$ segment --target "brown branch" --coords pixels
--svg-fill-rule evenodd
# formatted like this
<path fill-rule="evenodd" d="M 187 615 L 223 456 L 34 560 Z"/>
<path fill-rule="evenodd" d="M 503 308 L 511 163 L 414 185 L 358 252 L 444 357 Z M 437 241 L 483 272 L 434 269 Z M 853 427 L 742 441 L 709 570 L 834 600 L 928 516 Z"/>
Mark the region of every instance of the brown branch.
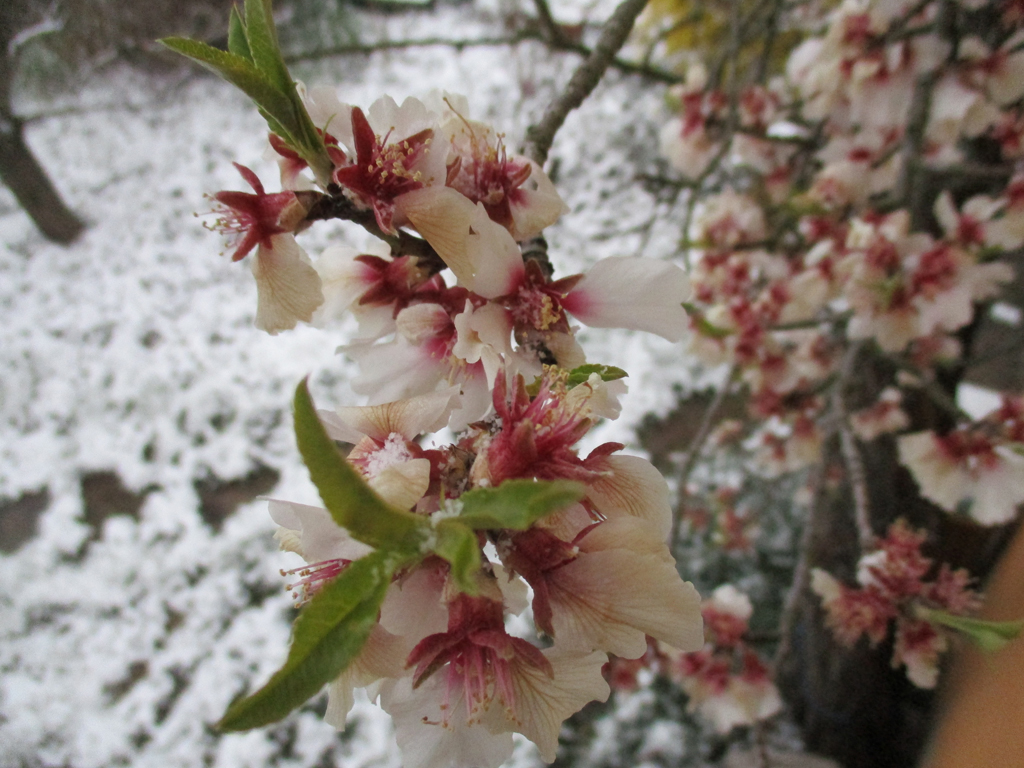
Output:
<path fill-rule="evenodd" d="M 848 349 L 838 380 L 834 386 L 832 394 L 832 407 L 840 442 L 840 450 L 846 468 L 853 497 L 855 521 L 861 553 L 865 554 L 873 549 L 875 540 L 870 518 L 870 504 L 865 466 L 849 424 L 848 414 L 845 403 L 844 390 L 854 371 L 857 358 L 864 346 L 858 343 Z"/>
<path fill-rule="evenodd" d="M 542 166 L 546 161 L 556 133 L 560 129 L 569 113 L 580 105 L 590 95 L 614 60 L 618 52 L 624 44 L 647 0 L 623 0 L 606 22 L 597 43 L 592 51 L 576 70 L 563 92 L 550 106 L 539 122 L 527 129 L 525 154 Z"/>
<path fill-rule="evenodd" d="M 822 494 L 827 485 L 826 476 L 827 472 L 824 461 L 817 466 L 810 483 L 812 487 L 812 498 L 798 548 L 799 555 L 792 583 L 785 599 L 779 625 L 781 638 L 772 661 L 773 676 L 775 680 L 783 663 L 792 651 L 792 637 L 803 594 L 810 587 L 811 555 L 812 545 L 819 534 L 818 529 L 822 522 L 824 514 Z"/>
<path fill-rule="evenodd" d="M 553 16 L 546 0 L 533 0 L 537 15 L 539 24 L 545 41 L 553 45 L 559 45 L 563 40 L 564 36 Z"/>
<path fill-rule="evenodd" d="M 717 415 L 730 389 L 737 371 L 737 366 L 733 365 L 727 374 L 726 379 L 715 395 L 705 412 L 697 431 L 689 445 L 679 474 L 679 492 L 681 497 L 686 497 L 686 484 L 700 454 L 702 448 L 709 435 Z M 674 516 L 669 543 L 674 547 L 678 538 L 682 518 L 681 505 Z"/>
<path fill-rule="evenodd" d="M 337 56 L 366 55 L 391 50 L 402 50 L 425 47 L 450 47 L 460 52 L 466 48 L 512 46 L 529 41 L 538 41 L 546 44 L 549 49 L 556 52 L 573 53 L 588 58 L 594 51 L 584 44 L 568 40 L 563 34 L 556 40 L 548 40 L 536 22 L 512 34 L 493 37 L 469 38 L 428 37 L 416 39 L 384 40 L 368 43 L 354 43 L 325 48 L 310 52 L 285 56 L 286 63 L 290 64 L 321 60 Z M 647 64 L 615 57 L 608 66 L 626 74 L 636 75 L 658 82 L 673 84 L 680 82 L 681 78 L 673 73 Z"/>
<path fill-rule="evenodd" d="M 425 240 L 400 229 L 397 235 L 390 235 L 379 228 L 372 210 L 358 208 L 353 201 L 344 195 L 338 187 L 332 185 L 327 194 L 315 192 L 302 192 L 298 194 L 312 197 L 307 207 L 308 213 L 304 221 L 308 223 L 325 220 L 341 220 L 350 221 L 361 226 L 372 235 L 388 243 L 394 257 L 403 256 L 412 256 L 418 259 L 420 265 L 428 270 L 430 274 L 436 274 L 448 267 L 431 245 Z"/>

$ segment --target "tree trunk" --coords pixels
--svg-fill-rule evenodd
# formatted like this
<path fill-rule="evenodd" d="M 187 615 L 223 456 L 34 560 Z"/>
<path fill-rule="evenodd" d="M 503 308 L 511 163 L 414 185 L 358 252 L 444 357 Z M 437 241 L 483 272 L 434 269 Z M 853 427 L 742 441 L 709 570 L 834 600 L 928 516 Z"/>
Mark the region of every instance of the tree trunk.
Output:
<path fill-rule="evenodd" d="M 0 110 L 0 179 L 12 191 L 22 208 L 27 212 L 44 236 L 50 240 L 63 245 L 71 244 L 86 227 L 81 219 L 65 205 L 59 194 L 24 140 L 22 120 Z"/>
<path fill-rule="evenodd" d="M 11 0 L 0 0 L 0 180 L 11 190 L 21 207 L 27 212 L 44 236 L 64 246 L 73 242 L 85 228 L 85 224 L 66 206 L 44 170 L 24 140 L 23 122 L 12 113 L 12 93 L 16 69 L 16 51 L 12 49 L 12 41 L 17 33 L 38 20 L 34 3 Z"/>
<path fill-rule="evenodd" d="M 910 684 L 903 668 L 891 669 L 892 639 L 872 649 L 864 638 L 852 649 L 839 644 L 825 624 L 820 598 L 810 591 L 807 570 L 820 567 L 849 584 L 855 584 L 856 565 L 860 556 L 853 498 L 847 480 L 831 480 L 847 474 L 837 439 L 833 438 L 823 450 L 823 479 L 807 524 L 804 574 L 798 570 L 788 621 L 784 623 L 782 650 L 777 661 L 777 681 L 810 750 L 833 758 L 847 768 L 910 768 L 917 765 L 934 722 L 935 694 Z M 885 435 L 869 443 L 858 443 L 868 491 L 870 518 L 874 534 L 883 535 L 890 524 L 902 516 L 915 528 L 926 528 L 931 533 L 922 551 L 937 562 L 965 568 L 983 581 L 1010 540 L 1015 525 L 983 527 L 964 518 L 946 514 L 921 497 L 909 471 L 899 465 L 895 439 Z M 875 401 L 879 391 L 894 378 L 888 364 L 867 354 L 858 363 L 857 391 L 848 393 L 851 411 Z M 941 428 L 949 416 L 936 410 L 927 399 L 910 397 L 904 403 L 915 429 Z"/>

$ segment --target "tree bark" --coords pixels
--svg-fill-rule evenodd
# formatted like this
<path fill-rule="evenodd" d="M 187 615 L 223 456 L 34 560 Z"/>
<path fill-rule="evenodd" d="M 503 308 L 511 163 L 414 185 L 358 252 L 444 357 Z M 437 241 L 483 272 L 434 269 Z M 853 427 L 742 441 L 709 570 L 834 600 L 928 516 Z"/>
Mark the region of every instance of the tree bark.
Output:
<path fill-rule="evenodd" d="M 847 768 L 910 768 L 917 765 L 934 722 L 935 692 L 917 688 L 907 679 L 904 668 L 891 669 L 892 639 L 872 649 L 864 638 L 851 649 L 839 644 L 826 626 L 820 598 L 811 592 L 808 578 L 797 575 L 793 609 L 782 629 L 784 650 L 777 661 L 777 681 L 810 751 L 831 757 Z M 858 446 L 864 467 L 871 529 L 882 536 L 890 524 L 902 516 L 912 526 L 930 531 L 923 554 L 955 568 L 964 568 L 983 581 L 1006 547 L 1015 525 L 984 527 L 962 517 L 948 515 L 921 497 L 910 472 L 899 464 L 895 438 L 886 435 Z M 853 496 L 847 480 L 828 480 L 846 475 L 839 439 L 833 439 L 823 448 L 824 476 L 807 525 L 806 568 L 820 568 L 853 585 L 860 552 Z M 893 380 L 893 372 L 886 362 L 870 354 L 862 356 L 856 368 L 855 391 L 849 392 L 851 411 L 875 401 L 879 391 Z M 904 402 L 915 429 L 943 428 L 949 417 L 922 396 L 909 398 Z"/>
<path fill-rule="evenodd" d="M 17 33 L 37 20 L 34 7 L 31 3 L 0 0 L 0 179 L 12 192 L 20 205 L 28 214 L 45 237 L 62 245 L 72 243 L 85 228 L 84 222 L 66 206 L 44 169 L 35 157 L 24 139 L 23 121 L 14 115 L 12 107 L 12 91 L 15 77 L 17 52 L 12 49 L 12 41 Z"/>
<path fill-rule="evenodd" d="M 44 170 L 24 140 L 22 121 L 4 110 L 0 110 L 0 179 L 9 188 L 44 236 L 54 242 L 64 245 L 72 243 L 85 228 L 84 222 L 67 207 Z"/>

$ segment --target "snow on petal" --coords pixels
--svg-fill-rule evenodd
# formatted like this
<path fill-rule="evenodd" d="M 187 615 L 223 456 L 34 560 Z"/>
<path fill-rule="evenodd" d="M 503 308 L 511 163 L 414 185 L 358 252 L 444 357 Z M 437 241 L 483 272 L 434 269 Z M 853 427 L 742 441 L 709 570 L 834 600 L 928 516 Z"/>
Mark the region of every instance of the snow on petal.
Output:
<path fill-rule="evenodd" d="M 273 335 L 280 331 L 294 328 L 298 321 L 311 322 L 313 313 L 324 301 L 321 278 L 311 264 L 308 257 L 289 233 L 273 236 L 271 249 L 261 245 L 252 261 L 252 270 L 257 282 L 258 302 L 255 326 Z"/>
<path fill-rule="evenodd" d="M 396 507 L 407 510 L 412 508 L 426 493 L 430 482 L 430 460 L 423 458 L 418 458 L 388 466 L 373 477 L 367 483 L 388 503 Z"/>
<path fill-rule="evenodd" d="M 689 280 L 681 269 L 667 262 L 641 257 L 609 257 L 598 262 L 563 300 L 563 307 L 586 325 L 601 328 L 622 328 L 652 332 L 672 342 L 682 340 L 688 325 L 688 319 L 682 304 L 690 294 Z"/>

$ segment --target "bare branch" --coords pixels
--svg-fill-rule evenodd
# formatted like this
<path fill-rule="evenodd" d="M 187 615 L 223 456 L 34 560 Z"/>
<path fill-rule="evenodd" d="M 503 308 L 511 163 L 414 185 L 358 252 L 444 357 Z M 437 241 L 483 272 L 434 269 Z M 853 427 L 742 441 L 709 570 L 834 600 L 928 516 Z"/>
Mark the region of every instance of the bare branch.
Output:
<path fill-rule="evenodd" d="M 351 221 L 363 227 L 366 231 L 388 243 L 394 257 L 405 255 L 417 257 L 422 267 L 428 269 L 431 274 L 439 273 L 447 266 L 431 245 L 425 240 L 400 230 L 397 235 L 391 235 L 381 230 L 372 211 L 359 208 L 333 184 L 325 194 L 314 192 L 299 193 L 317 197 L 309 206 L 305 222 L 333 219 Z"/>
<path fill-rule="evenodd" d="M 867 484 L 867 478 L 862 457 L 850 427 L 844 397 L 844 389 L 853 373 L 857 357 L 862 349 L 862 344 L 855 344 L 848 349 L 838 380 L 835 384 L 832 394 L 832 406 L 840 441 L 840 448 L 850 483 L 854 504 L 854 513 L 861 553 L 864 554 L 873 549 L 875 538 L 870 519 L 870 503 Z"/>
<path fill-rule="evenodd" d="M 285 61 L 290 64 L 321 60 L 337 56 L 365 55 L 392 50 L 401 50 L 425 47 L 449 47 L 459 51 L 469 48 L 513 46 L 524 42 L 535 41 L 545 43 L 552 51 L 570 53 L 588 57 L 594 52 L 582 43 L 569 40 L 563 34 L 556 40 L 547 39 L 539 25 L 535 23 L 509 35 L 492 37 L 462 38 L 431 37 L 344 44 L 314 51 L 286 56 Z M 638 75 L 657 82 L 672 84 L 680 82 L 681 78 L 676 74 L 647 64 L 615 57 L 608 66 L 626 74 Z"/>
<path fill-rule="evenodd" d="M 615 58 L 633 27 L 636 19 L 645 6 L 648 0 L 623 0 L 606 22 L 596 45 L 590 54 L 575 72 L 561 95 L 552 103 L 539 122 L 527 130 L 525 154 L 540 165 L 545 163 L 556 134 L 571 111 L 581 105 L 594 89 Z"/>
<path fill-rule="evenodd" d="M 533 0 L 537 14 L 539 24 L 545 40 L 552 45 L 557 45 L 562 42 L 564 37 L 551 12 L 546 0 Z"/>
<path fill-rule="evenodd" d="M 725 381 L 715 394 L 714 398 L 705 411 L 701 423 L 688 448 L 679 475 L 679 488 L 681 497 L 686 495 L 686 486 L 689 476 L 695 465 L 717 415 L 730 389 L 738 367 L 734 365 L 727 374 Z M 673 521 L 672 531 L 669 541 L 674 546 L 677 540 L 681 523 L 681 510 L 677 508 Z"/>

